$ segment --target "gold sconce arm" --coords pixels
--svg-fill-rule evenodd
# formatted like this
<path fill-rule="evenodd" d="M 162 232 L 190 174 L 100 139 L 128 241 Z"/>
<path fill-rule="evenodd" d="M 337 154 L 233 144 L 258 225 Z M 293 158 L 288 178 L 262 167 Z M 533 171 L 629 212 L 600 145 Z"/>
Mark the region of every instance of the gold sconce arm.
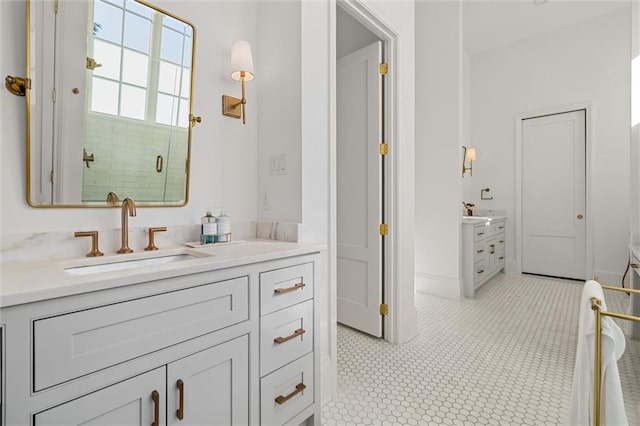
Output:
<path fill-rule="evenodd" d="M 31 89 L 31 80 L 20 77 L 17 77 L 9 75 L 5 77 L 5 86 L 8 91 L 13 94 L 17 96 L 26 96 L 26 89 Z"/>

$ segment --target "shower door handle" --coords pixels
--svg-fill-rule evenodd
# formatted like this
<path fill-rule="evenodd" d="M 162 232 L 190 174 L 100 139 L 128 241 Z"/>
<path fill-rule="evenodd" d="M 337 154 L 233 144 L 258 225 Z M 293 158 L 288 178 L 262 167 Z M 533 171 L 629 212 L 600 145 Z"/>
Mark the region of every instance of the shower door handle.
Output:
<path fill-rule="evenodd" d="M 163 159 L 162 155 L 158 155 L 156 159 L 156 171 L 159 173 L 161 173 L 163 169 Z"/>

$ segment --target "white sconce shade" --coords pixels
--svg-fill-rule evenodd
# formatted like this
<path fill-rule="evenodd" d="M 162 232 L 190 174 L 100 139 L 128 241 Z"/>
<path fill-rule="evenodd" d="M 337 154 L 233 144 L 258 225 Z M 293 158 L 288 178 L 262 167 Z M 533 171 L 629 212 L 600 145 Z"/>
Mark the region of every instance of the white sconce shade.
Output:
<path fill-rule="evenodd" d="M 468 148 L 466 152 L 466 160 L 469 161 L 476 161 L 476 152 L 475 148 Z"/>
<path fill-rule="evenodd" d="M 254 79 L 254 68 L 250 43 L 243 41 L 234 41 L 231 48 L 231 78 L 236 81 L 241 81 L 241 72 L 245 71 L 245 81 L 250 81 Z"/>

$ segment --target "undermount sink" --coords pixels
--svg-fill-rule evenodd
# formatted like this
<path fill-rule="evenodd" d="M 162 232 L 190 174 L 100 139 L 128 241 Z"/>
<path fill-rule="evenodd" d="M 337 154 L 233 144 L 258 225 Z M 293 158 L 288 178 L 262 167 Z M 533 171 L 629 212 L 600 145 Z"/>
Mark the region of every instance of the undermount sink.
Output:
<path fill-rule="evenodd" d="M 112 258 L 107 262 L 95 264 L 68 267 L 64 269 L 67 274 L 75 276 L 85 275 L 106 272 L 110 272 L 120 270 L 131 269 L 145 266 L 158 265 L 178 262 L 200 258 L 201 257 L 186 253 L 179 253 L 181 254 L 165 255 L 154 257 L 150 257 L 117 261 Z"/>

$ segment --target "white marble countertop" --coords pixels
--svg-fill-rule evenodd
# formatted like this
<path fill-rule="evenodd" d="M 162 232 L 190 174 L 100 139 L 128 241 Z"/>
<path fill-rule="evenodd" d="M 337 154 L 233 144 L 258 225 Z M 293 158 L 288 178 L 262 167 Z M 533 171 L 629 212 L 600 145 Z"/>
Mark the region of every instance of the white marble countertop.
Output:
<path fill-rule="evenodd" d="M 244 243 L 210 245 L 200 248 L 177 248 L 147 252 L 137 252 L 129 254 L 111 254 L 100 257 L 88 258 L 75 258 L 8 263 L 0 265 L 0 308 L 38 301 L 119 287 L 142 282 L 207 271 L 278 259 L 287 256 L 303 255 L 325 250 L 326 246 L 322 244 L 284 242 L 269 240 L 252 240 Z M 179 254 L 191 254 L 193 259 L 157 265 L 139 266 L 133 269 L 117 270 L 79 276 L 73 276 L 66 272 L 66 268 L 97 264 L 121 262 L 154 257 L 171 256 Z"/>
<path fill-rule="evenodd" d="M 630 248 L 630 250 L 632 254 L 636 259 L 640 260 L 640 245 L 631 245 Z"/>
<path fill-rule="evenodd" d="M 464 216 L 460 219 L 462 224 L 479 224 L 483 223 L 490 224 L 492 221 L 505 220 L 507 216 Z"/>

